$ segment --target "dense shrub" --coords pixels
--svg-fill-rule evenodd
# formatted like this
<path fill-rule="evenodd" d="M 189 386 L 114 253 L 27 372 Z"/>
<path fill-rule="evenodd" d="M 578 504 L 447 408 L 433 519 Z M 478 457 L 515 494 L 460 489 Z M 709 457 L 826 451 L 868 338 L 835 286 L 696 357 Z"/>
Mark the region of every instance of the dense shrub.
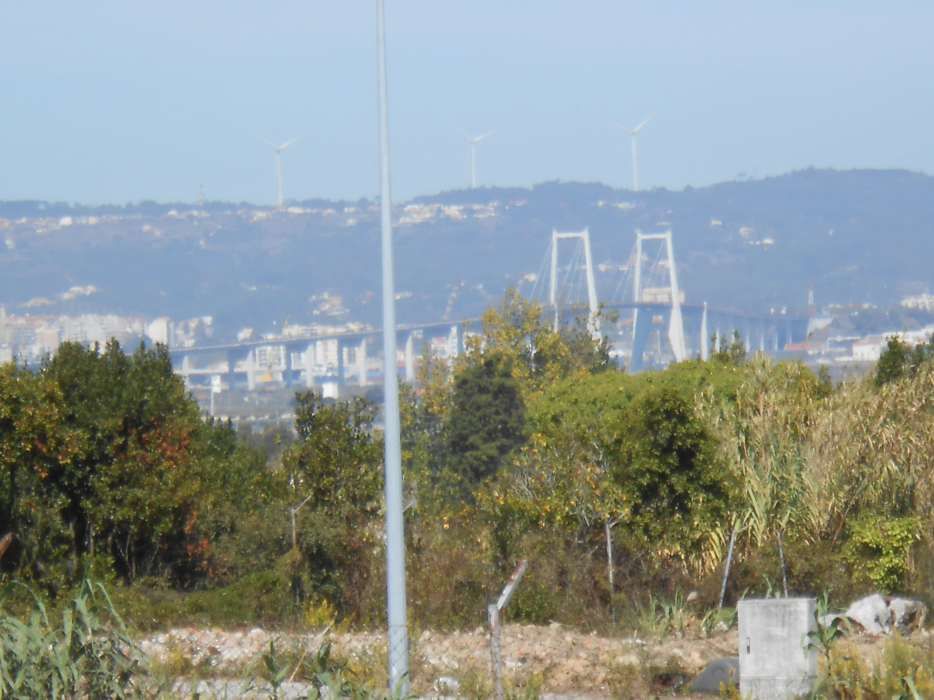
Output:
<path fill-rule="evenodd" d="M 850 537 L 845 549 L 845 559 L 852 569 L 855 580 L 869 583 L 877 590 L 888 593 L 898 590 L 903 587 L 908 576 L 911 550 L 920 538 L 920 523 L 918 518 L 912 517 L 889 519 L 877 517 L 866 517 L 853 523 Z"/>

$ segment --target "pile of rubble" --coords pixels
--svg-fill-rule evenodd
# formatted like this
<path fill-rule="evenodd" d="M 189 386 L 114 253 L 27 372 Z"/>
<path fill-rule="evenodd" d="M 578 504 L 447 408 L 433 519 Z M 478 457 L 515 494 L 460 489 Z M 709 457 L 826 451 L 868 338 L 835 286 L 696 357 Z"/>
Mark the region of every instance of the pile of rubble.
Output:
<path fill-rule="evenodd" d="M 650 642 L 635 638 L 609 638 L 581 632 L 553 623 L 547 626 L 507 625 L 503 627 L 503 658 L 507 675 L 514 678 L 540 677 L 549 691 L 561 693 L 606 692 L 620 669 L 668 664 L 694 674 L 711 660 L 734 652 L 737 643 L 735 631 L 702 640 L 678 639 Z M 326 636 L 321 633 L 277 633 L 261 629 L 235 630 L 180 628 L 150 636 L 138 642 L 144 653 L 152 659 L 174 666 L 181 657 L 184 666 L 196 667 L 201 675 L 240 677 L 258 669 L 263 654 L 269 651 L 271 641 L 278 652 L 314 654 Z M 486 676 L 490 667 L 489 634 L 485 628 L 447 633 L 425 630 L 411 640 L 413 674 L 437 689 L 454 690 L 462 679 L 472 674 Z M 332 645 L 332 654 L 358 668 L 385 664 L 385 636 L 380 633 L 354 633 L 328 632 L 326 638 Z"/>
<path fill-rule="evenodd" d="M 917 630 L 923 629 L 927 613 L 927 607 L 922 601 L 895 597 L 886 597 L 879 594 L 874 594 L 856 601 L 849 606 L 846 611 L 829 613 L 821 617 L 820 622 L 827 627 L 835 623 L 842 623 L 842 628 L 873 635 L 888 635 L 895 631 L 903 635 L 908 635 Z"/>
<path fill-rule="evenodd" d="M 711 687 L 719 687 L 720 679 L 736 678 L 734 658 L 738 643 L 736 629 L 710 637 L 648 641 L 635 638 L 611 638 L 584 633 L 553 623 L 547 626 L 508 625 L 503 628 L 503 655 L 506 674 L 512 678 L 538 678 L 546 691 L 572 697 L 607 697 L 628 669 L 675 667 L 687 674 L 686 681 L 709 666 L 717 672 Z M 235 684 L 259 670 L 263 654 L 269 651 L 271 642 L 280 654 L 314 654 L 325 638 L 332 644 L 333 654 L 356 668 L 381 668 L 385 658 L 385 636 L 381 633 L 352 633 L 324 630 L 314 633 L 279 633 L 261 629 L 237 630 L 184 628 L 153 635 L 140 641 L 141 649 L 152 659 L 172 664 L 173 657 L 198 670 L 201 677 L 227 678 Z M 451 632 L 423 631 L 411 640 L 413 677 L 418 679 L 422 692 L 457 695 L 466 677 L 488 674 L 490 662 L 489 637 L 486 628 Z M 845 611 L 822 616 L 821 622 L 826 625 L 838 623 L 872 656 L 881 648 L 879 640 L 895 631 L 906 636 L 923 629 L 927 608 L 919 601 L 873 595 L 856 601 Z M 301 695 L 300 683 L 292 690 Z"/>

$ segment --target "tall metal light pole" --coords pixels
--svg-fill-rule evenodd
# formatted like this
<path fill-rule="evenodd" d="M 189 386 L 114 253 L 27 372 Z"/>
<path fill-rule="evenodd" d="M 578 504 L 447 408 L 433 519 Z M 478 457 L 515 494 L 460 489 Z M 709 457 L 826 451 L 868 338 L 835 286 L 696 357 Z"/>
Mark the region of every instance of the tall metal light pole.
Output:
<path fill-rule="evenodd" d="M 398 383 L 396 368 L 396 336 L 393 250 L 392 245 L 391 199 L 384 0 L 377 0 L 378 33 L 379 114 L 381 225 L 384 370 L 384 444 L 387 569 L 388 653 L 390 691 L 405 697 L 408 693 L 408 644 L 405 579 L 405 558 Z"/>

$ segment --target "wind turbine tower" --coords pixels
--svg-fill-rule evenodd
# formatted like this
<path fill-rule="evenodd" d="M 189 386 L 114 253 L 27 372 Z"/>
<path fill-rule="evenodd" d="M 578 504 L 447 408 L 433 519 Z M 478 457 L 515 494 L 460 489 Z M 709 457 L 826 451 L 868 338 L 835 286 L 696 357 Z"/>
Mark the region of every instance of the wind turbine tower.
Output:
<path fill-rule="evenodd" d="M 475 189 L 478 187 L 477 164 L 477 147 L 487 139 L 494 134 L 492 131 L 484 134 L 468 139 L 468 143 L 470 147 L 471 171 L 471 189 Z"/>
<path fill-rule="evenodd" d="M 277 184 L 276 208 L 282 209 L 284 205 L 283 182 L 282 157 L 282 153 L 299 140 L 294 138 L 277 145 L 267 141 L 265 142 L 274 150 Z"/>
<path fill-rule="evenodd" d="M 641 131 L 649 122 L 652 118 L 651 115 L 634 128 L 630 130 L 632 154 L 633 182 L 633 191 L 640 191 L 638 152 L 638 138 Z"/>

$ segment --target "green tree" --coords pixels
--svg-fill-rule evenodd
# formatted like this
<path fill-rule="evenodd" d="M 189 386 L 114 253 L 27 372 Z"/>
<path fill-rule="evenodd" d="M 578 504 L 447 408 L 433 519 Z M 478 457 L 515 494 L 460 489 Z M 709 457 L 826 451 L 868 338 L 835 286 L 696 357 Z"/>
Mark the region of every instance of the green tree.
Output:
<path fill-rule="evenodd" d="M 453 392 L 450 368 L 447 362 L 433 356 L 427 346 L 417 366 L 416 387 L 404 384 L 400 387 L 402 458 L 408 472 L 424 482 L 434 481 L 443 475 L 447 461 L 447 455 L 444 430 L 450 413 Z"/>
<path fill-rule="evenodd" d="M 283 460 L 290 486 L 300 500 L 310 496 L 309 507 L 313 508 L 327 508 L 336 514 L 351 510 L 373 508 L 380 491 L 382 456 L 382 442 L 373 438 L 375 407 L 361 398 L 332 402 L 313 392 L 305 392 L 296 395 L 295 422 L 298 441 L 287 450 Z"/>
<path fill-rule="evenodd" d="M 876 386 L 880 387 L 908 376 L 914 376 L 922 364 L 934 357 L 934 336 L 926 342 L 912 346 L 896 336 L 888 337 L 886 348 L 883 351 L 877 363 L 874 377 Z"/>
<path fill-rule="evenodd" d="M 659 383 L 649 385 L 634 398 L 626 413 L 623 434 L 612 475 L 623 492 L 625 522 L 648 541 L 660 544 L 671 553 L 685 558 L 694 555 L 704 543 L 706 534 L 724 519 L 731 497 L 730 483 L 717 459 L 714 438 L 697 415 L 693 394 Z"/>
<path fill-rule="evenodd" d="M 294 518 L 296 530 L 293 539 L 292 559 L 294 592 L 299 599 L 308 593 L 308 584 L 317 593 L 328 597 L 344 611 L 360 612 L 359 596 L 366 587 L 374 564 L 374 548 L 380 540 L 380 529 L 375 526 L 381 506 L 382 462 L 382 440 L 374 435 L 373 424 L 375 413 L 373 405 L 360 398 L 336 402 L 326 400 L 313 391 L 296 395 L 295 423 L 298 439 L 286 452 L 283 459 L 283 475 L 287 490 L 287 507 L 280 517 Z"/>
<path fill-rule="evenodd" d="M 12 548 L 3 559 L 4 568 L 41 574 L 68 550 L 67 530 L 59 515 L 60 500 L 55 485 L 56 476 L 73 460 L 77 447 L 75 435 L 63 427 L 62 416 L 64 408 L 61 393 L 53 382 L 13 364 L 0 365 L 0 533 L 14 535 Z"/>
<path fill-rule="evenodd" d="M 95 530 L 89 514 L 96 501 L 97 480 L 114 461 L 117 435 L 122 423 L 123 388 L 121 378 L 126 372 L 130 362 L 116 342 L 109 343 L 101 354 L 97 348 L 87 348 L 77 343 L 69 342 L 61 345 L 55 356 L 46 360 L 41 371 L 43 376 L 57 385 L 63 396 L 62 422 L 69 427 L 78 438 L 79 449 L 67 464 L 62 464 L 55 474 L 56 486 L 66 501 L 63 514 L 72 534 L 72 556 L 76 560 L 88 550 L 94 552 Z"/>
<path fill-rule="evenodd" d="M 468 339 L 468 351 L 460 364 L 469 363 L 486 353 L 497 354 L 504 358 L 524 395 L 529 396 L 567 376 L 605 370 L 609 365 L 609 348 L 605 339 L 595 340 L 581 323 L 563 332 L 555 332 L 545 320 L 541 306 L 526 300 L 514 289 L 509 289 L 500 306 L 484 313 L 482 335 Z"/>
<path fill-rule="evenodd" d="M 878 387 L 901 378 L 907 373 L 911 360 L 911 347 L 895 336 L 888 338 L 887 345 L 877 363 L 875 375 L 875 382 Z"/>
<path fill-rule="evenodd" d="M 114 340 L 102 349 L 67 342 L 42 366 L 38 377 L 56 386 L 62 397 L 60 423 L 73 437 L 75 448 L 68 460 L 60 460 L 48 474 L 49 491 L 69 533 L 71 555 L 76 573 L 85 556 L 111 558 L 118 574 L 131 582 L 141 575 L 168 574 L 180 585 L 191 585 L 211 574 L 215 567 L 212 542 L 236 528 L 238 509 L 252 504 L 251 493 L 264 493 L 255 486 L 265 467 L 255 453 L 238 443 L 231 426 L 205 423 L 179 377 L 175 375 L 165 347 L 141 348 L 128 356 Z"/>
<path fill-rule="evenodd" d="M 174 533 L 167 543 L 174 578 L 185 585 L 200 583 L 228 583 L 241 576 L 271 567 L 275 561 L 276 555 L 284 551 L 284 529 L 272 526 L 277 520 L 271 516 L 274 511 L 279 515 L 284 494 L 271 469 L 267 467 L 268 454 L 243 441 L 230 423 L 211 420 L 204 423 L 196 434 L 194 471 L 188 477 L 196 482 L 196 495 L 182 531 Z M 272 458 L 276 458 L 277 446 L 271 446 Z"/>
<path fill-rule="evenodd" d="M 201 498 L 210 485 L 204 474 L 205 429 L 197 405 L 187 393 L 181 378 L 174 374 L 167 350 L 162 345 L 150 350 L 141 346 L 132 356 L 124 355 L 116 343 L 112 341 L 101 357 L 109 388 L 115 395 L 110 411 L 104 408 L 108 428 L 109 458 L 94 478 L 94 499 L 88 510 L 93 529 L 106 543 L 106 552 L 113 556 L 119 572 L 129 582 L 143 575 L 172 572 L 173 564 L 187 555 L 200 558 L 202 552 L 187 549 L 184 541 L 197 536 Z M 88 387 L 89 399 L 94 400 L 94 385 Z M 89 541 L 89 552 L 97 546 Z"/>
<path fill-rule="evenodd" d="M 447 438 L 450 467 L 470 484 L 474 485 L 494 475 L 508 455 L 525 441 L 525 407 L 517 381 L 513 375 L 510 360 L 497 353 L 485 352 L 460 370 L 455 379 L 452 405 L 447 430 Z"/>
<path fill-rule="evenodd" d="M 747 359 L 746 347 L 739 332 L 740 331 L 734 330 L 729 343 L 717 348 L 717 337 L 711 338 L 711 358 L 718 362 L 739 366 L 745 363 Z"/>
<path fill-rule="evenodd" d="M 736 389 L 738 368 L 698 362 L 675 366 L 663 372 L 630 376 L 615 371 L 563 380 L 547 390 L 530 405 L 529 422 L 533 435 L 506 476 L 490 506 L 502 530 L 500 547 L 508 548 L 525 527 L 560 528 L 578 542 L 604 539 L 612 561 L 612 528 L 621 528 L 626 540 L 662 555 L 681 559 L 694 558 L 705 545 L 708 533 L 723 519 L 733 493 L 716 454 L 714 438 L 696 407 L 696 395 L 701 387 L 714 385 L 719 395 L 729 396 Z"/>

